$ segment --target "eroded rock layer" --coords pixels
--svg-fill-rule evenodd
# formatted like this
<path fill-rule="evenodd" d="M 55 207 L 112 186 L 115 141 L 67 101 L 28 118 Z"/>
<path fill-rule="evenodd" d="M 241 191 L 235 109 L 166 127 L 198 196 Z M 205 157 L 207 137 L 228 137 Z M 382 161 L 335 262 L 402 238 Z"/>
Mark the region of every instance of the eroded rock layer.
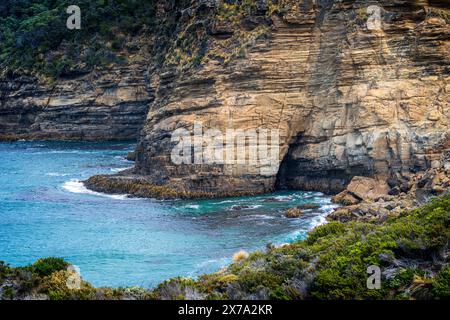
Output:
<path fill-rule="evenodd" d="M 54 87 L 43 87 L 20 79 L 3 83 L 0 111 L 0 138 L 19 137 L 71 139 L 122 139 L 136 136 L 142 125 L 134 169 L 114 176 L 93 178 L 87 183 L 91 188 L 103 191 L 126 192 L 133 190 L 140 195 L 151 196 L 153 190 L 170 190 L 170 194 L 215 196 L 266 192 L 280 187 L 336 193 L 342 191 L 354 176 L 370 176 L 381 180 L 397 173 L 426 170 L 438 161 L 443 151 L 449 149 L 450 94 L 449 70 L 450 34 L 448 4 L 444 1 L 418 1 L 270 0 L 242 1 L 157 1 L 158 27 L 146 35 L 151 48 L 139 66 L 128 65 L 70 80 L 58 81 Z M 171 138 L 176 129 L 184 128 L 193 133 L 194 123 L 200 123 L 204 130 L 214 129 L 224 133 L 228 130 L 279 130 L 279 162 L 268 171 L 262 163 L 217 163 L 176 164 L 171 156 L 176 144 Z"/>
<path fill-rule="evenodd" d="M 217 195 L 245 191 L 253 193 L 269 191 L 275 187 L 338 192 L 355 176 L 388 176 L 396 172 L 417 171 L 428 169 L 434 161 L 439 161 L 442 151 L 449 148 L 450 88 L 448 64 L 450 44 L 448 19 L 431 13 L 442 9 L 442 3 L 423 1 L 378 1 L 382 19 L 381 27 L 368 26 L 370 16 L 367 7 L 372 4 L 365 1 L 306 1 L 297 1 L 286 13 L 269 15 L 269 21 L 257 17 L 267 17 L 269 8 L 263 2 L 253 21 L 264 21 L 268 26 L 267 36 L 256 38 L 248 49 L 245 56 L 227 64 L 211 59 L 194 71 L 181 73 L 170 67 L 159 75 L 159 84 L 155 101 L 151 106 L 139 144 L 134 174 L 145 176 L 149 184 L 165 185 L 177 190 L 210 192 Z M 192 130 L 194 122 L 200 122 L 204 127 L 218 129 L 223 132 L 230 128 L 241 129 L 275 128 L 280 130 L 280 168 L 271 175 L 260 175 L 256 165 L 218 164 L 175 165 L 171 159 L 171 133 L 180 126 Z M 124 179 L 119 175 L 110 179 Z"/>
<path fill-rule="evenodd" d="M 100 72 L 96 72 L 73 79 L 59 80 L 51 83 L 38 80 L 34 77 L 20 76 L 5 76 L 0 82 L 1 95 L 0 100 L 0 139 L 5 140 L 30 139 L 77 140 L 97 141 L 102 140 L 116 140 L 137 139 L 150 103 L 153 99 L 152 92 L 145 82 L 145 69 L 137 65 Z"/>

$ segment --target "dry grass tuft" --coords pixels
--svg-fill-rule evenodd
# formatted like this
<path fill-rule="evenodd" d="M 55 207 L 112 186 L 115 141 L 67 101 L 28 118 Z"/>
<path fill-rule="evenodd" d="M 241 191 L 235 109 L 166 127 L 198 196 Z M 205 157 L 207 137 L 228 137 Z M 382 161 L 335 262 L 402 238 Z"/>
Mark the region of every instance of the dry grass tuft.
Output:
<path fill-rule="evenodd" d="M 233 256 L 233 261 L 236 262 L 241 261 L 248 258 L 249 256 L 248 252 L 247 252 L 243 250 L 242 250 L 238 252 L 236 252 Z"/>

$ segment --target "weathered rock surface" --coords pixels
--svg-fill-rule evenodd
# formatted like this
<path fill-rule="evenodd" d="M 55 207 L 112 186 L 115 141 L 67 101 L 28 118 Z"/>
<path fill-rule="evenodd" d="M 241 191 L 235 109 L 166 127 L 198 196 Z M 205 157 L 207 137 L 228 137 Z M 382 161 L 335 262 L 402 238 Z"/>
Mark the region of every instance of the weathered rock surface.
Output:
<path fill-rule="evenodd" d="M 194 1 L 160 1 L 157 6 L 162 28 L 151 37 L 153 54 L 163 56 L 164 63 L 156 63 L 147 56 L 144 62 L 58 82 L 52 87 L 24 79 L 2 79 L 0 111 L 0 138 L 79 139 L 120 139 L 136 137 L 142 125 L 134 170 L 111 177 L 115 191 L 130 192 L 117 187 L 133 179 L 151 186 L 164 186 L 181 194 L 231 195 L 260 193 L 280 188 L 319 190 L 329 193 L 340 193 L 355 175 L 381 178 L 423 171 L 435 166 L 442 152 L 449 148 L 450 33 L 447 4 L 442 1 L 379 1 L 375 3 L 336 0 L 332 1 L 256 1 L 254 7 L 239 11 L 236 4 L 223 5 L 222 1 Z M 262 174 L 263 165 L 227 163 L 177 165 L 170 160 L 174 144 L 170 137 L 177 128 L 192 129 L 195 122 L 202 123 L 204 130 L 213 128 L 225 133 L 227 129 L 279 129 L 279 164 L 274 164 L 272 172 Z M 90 188 L 107 191 L 110 183 L 104 178 L 89 182 Z M 380 7 L 380 26 L 370 25 L 374 17 L 367 7 L 374 4 Z M 404 193 L 411 185 L 402 179 L 390 193 Z M 168 15 L 177 17 L 176 24 L 164 29 Z M 251 14 L 236 14 L 248 10 Z"/>
<path fill-rule="evenodd" d="M 299 218 L 304 213 L 297 207 L 293 207 L 295 208 L 290 208 L 285 211 L 284 215 L 288 218 Z"/>
<path fill-rule="evenodd" d="M 333 197 L 333 201 L 337 203 L 346 204 L 354 204 L 358 203 L 362 200 L 377 200 L 387 195 L 390 190 L 388 184 L 382 180 L 378 180 L 371 178 L 355 176 L 348 185 L 346 189 L 340 193 Z"/>
<path fill-rule="evenodd" d="M 44 82 L 30 76 L 5 76 L 0 79 L 0 140 L 35 139 L 68 140 L 116 140 L 137 139 L 150 103 L 153 99 L 153 94 L 145 80 L 145 70 L 141 66 L 135 65 L 82 76 L 75 79 L 60 80 L 55 83 Z"/>
<path fill-rule="evenodd" d="M 363 190 L 364 188 L 355 188 L 355 186 L 361 186 L 361 180 L 370 181 L 368 178 L 354 177 L 350 183 L 344 191 L 333 197 L 333 201 L 345 205 L 342 207 L 338 208 L 327 217 L 327 219 L 345 222 L 353 220 L 372 221 L 383 221 L 392 216 L 397 216 L 408 210 L 413 209 L 425 203 L 432 197 L 441 195 L 450 191 L 450 170 L 446 169 L 448 162 L 449 152 L 444 153 L 439 161 L 440 165 L 429 169 L 424 172 L 413 174 L 408 177 L 408 189 L 398 194 L 392 195 L 387 193 L 385 184 L 382 189 L 384 194 L 380 193 L 374 198 L 372 189 L 360 197 L 353 193 Z M 393 184 L 391 191 L 399 187 Z M 384 184 L 381 181 L 380 186 Z"/>
<path fill-rule="evenodd" d="M 359 1 L 300 1 L 283 15 L 268 15 L 269 35 L 256 39 L 247 50 L 246 56 L 225 65 L 213 59 L 206 60 L 196 71 L 182 73 L 173 68 L 159 74 L 159 84 L 154 101 L 150 109 L 137 151 L 135 174 L 151 177 L 151 183 L 170 186 L 178 190 L 202 191 L 217 194 L 232 191 L 266 192 L 277 188 L 294 188 L 335 193 L 342 191 L 353 176 L 387 177 L 396 172 L 404 173 L 425 170 L 431 166 L 449 146 L 449 73 L 448 69 L 450 28 L 445 19 L 431 15 L 435 5 L 427 1 L 382 1 L 382 29 L 370 30 L 367 26 L 367 3 Z M 227 128 L 238 129 L 276 128 L 280 130 L 280 165 L 273 175 L 260 175 L 258 166 L 241 164 L 201 164 L 175 165 L 170 158 L 172 148 L 171 133 L 178 128 L 192 129 L 194 122 L 201 122 L 205 128 L 214 128 L 224 132 Z M 208 50 L 214 50 L 224 40 L 219 36 Z"/>

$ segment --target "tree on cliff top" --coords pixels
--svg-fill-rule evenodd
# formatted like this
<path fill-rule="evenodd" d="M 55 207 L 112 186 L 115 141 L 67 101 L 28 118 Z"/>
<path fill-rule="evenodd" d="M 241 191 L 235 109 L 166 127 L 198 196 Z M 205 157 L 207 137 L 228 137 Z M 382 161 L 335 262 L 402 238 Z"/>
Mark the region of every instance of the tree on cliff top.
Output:
<path fill-rule="evenodd" d="M 79 72 L 87 72 L 96 66 L 120 61 L 121 55 L 126 37 L 134 35 L 146 27 L 151 27 L 154 22 L 156 0 L 98 0 L 94 1 L 86 0 L 71 1 L 67 0 L 3 0 L 0 4 L 0 67 L 16 71 L 34 71 L 54 77 L 57 77 Z M 69 30 L 66 26 L 66 21 L 69 16 L 66 12 L 68 6 L 75 4 L 81 8 L 82 18 L 82 30 Z"/>

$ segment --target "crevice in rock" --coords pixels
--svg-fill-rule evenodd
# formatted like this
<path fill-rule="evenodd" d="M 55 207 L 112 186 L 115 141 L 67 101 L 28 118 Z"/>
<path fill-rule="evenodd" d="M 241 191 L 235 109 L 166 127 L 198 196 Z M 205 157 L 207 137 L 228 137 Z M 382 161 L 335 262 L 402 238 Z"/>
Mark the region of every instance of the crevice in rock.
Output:
<path fill-rule="evenodd" d="M 362 165 L 357 165 L 350 167 L 335 167 L 322 163 L 320 159 L 312 159 L 296 157 L 295 152 L 306 145 L 301 141 L 305 138 L 300 135 L 289 146 L 289 148 L 281 163 L 276 179 L 275 186 L 276 190 L 285 190 L 290 189 L 308 191 L 319 191 L 328 194 L 335 194 L 342 191 L 355 175 L 371 176 L 373 172 L 368 172 L 366 168 Z"/>

